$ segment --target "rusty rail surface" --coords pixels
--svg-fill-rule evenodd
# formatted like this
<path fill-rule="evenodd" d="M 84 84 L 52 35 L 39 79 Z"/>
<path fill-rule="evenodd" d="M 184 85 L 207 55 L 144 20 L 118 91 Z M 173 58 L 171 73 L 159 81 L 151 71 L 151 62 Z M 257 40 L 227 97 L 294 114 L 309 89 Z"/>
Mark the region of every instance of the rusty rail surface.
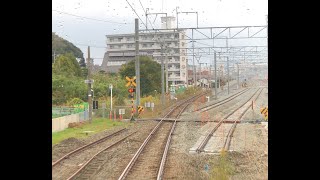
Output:
<path fill-rule="evenodd" d="M 209 105 L 199 108 L 196 110 L 194 112 L 202 110 L 205 111 L 207 111 L 213 108 L 217 107 L 230 101 L 234 99 L 244 93 L 248 91 L 250 89 L 248 88 L 245 89 L 230 96 L 224 99 L 213 104 Z"/>
<path fill-rule="evenodd" d="M 224 150 L 229 150 L 230 145 L 231 141 L 231 139 L 233 136 L 233 134 L 235 130 L 237 124 L 235 121 L 229 130 L 223 147 Z M 250 105 L 240 114 L 239 119 L 240 121 L 241 119 L 244 115 L 249 109 L 252 106 Z M 257 100 L 264 88 L 261 89 L 261 90 L 254 100 L 255 101 Z"/>
<path fill-rule="evenodd" d="M 124 137 L 112 144 L 103 149 L 94 155 L 86 162 L 82 165 L 80 169 L 79 169 L 66 180 L 69 180 L 73 178 L 81 172 L 81 170 L 82 170 L 95 158 L 101 153 L 106 150 L 114 146 L 124 140 L 128 137 L 132 135 L 138 131 L 136 131 Z"/>
<path fill-rule="evenodd" d="M 78 148 L 68 153 L 56 161 L 52 163 L 52 168 L 60 162 L 65 159 L 71 155 L 81 151 L 88 147 L 92 146 L 96 144 L 98 144 L 102 142 L 108 138 L 113 136 L 123 131 L 128 130 L 125 128 L 122 129 L 113 133 L 102 138 L 88 144 Z"/>
<path fill-rule="evenodd" d="M 223 118 L 222 119 L 205 137 L 196 150 L 196 152 L 198 152 L 199 153 L 204 151 L 204 148 L 210 139 L 213 135 L 213 134 L 220 126 L 225 120 L 233 114 L 239 109 L 242 107 L 254 97 L 254 95 L 258 92 L 260 88 L 247 100 L 247 101 L 234 110 Z"/>
<path fill-rule="evenodd" d="M 163 119 L 169 116 L 177 109 L 183 104 L 187 102 L 191 101 L 208 93 L 210 92 L 205 92 L 187 99 L 179 103 L 170 110 L 159 122 L 154 128 L 142 144 L 133 157 L 124 170 L 118 179 L 118 180 L 122 180 L 126 178 L 127 175 L 131 169 L 134 165 L 136 161 L 145 147 L 148 143 L 152 137 L 159 128 L 162 123 L 163 123 Z M 169 136 L 171 140 L 171 133 L 173 132 L 176 122 L 175 120 L 175 122 L 172 129 L 171 127 L 170 135 Z M 189 103 L 179 112 L 178 116 L 180 116 L 182 112 L 189 104 Z"/>

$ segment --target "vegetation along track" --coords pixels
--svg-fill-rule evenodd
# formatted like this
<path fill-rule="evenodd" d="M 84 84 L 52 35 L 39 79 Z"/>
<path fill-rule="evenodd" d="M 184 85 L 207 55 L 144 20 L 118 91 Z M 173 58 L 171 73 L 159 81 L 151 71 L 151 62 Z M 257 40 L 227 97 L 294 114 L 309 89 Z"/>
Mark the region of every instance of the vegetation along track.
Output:
<path fill-rule="evenodd" d="M 213 136 L 213 134 L 220 126 L 224 121 L 236 112 L 242 107 L 246 104 L 256 95 L 259 90 L 260 89 L 262 89 L 261 90 L 258 96 L 256 97 L 258 97 L 263 89 L 264 88 L 259 88 L 250 98 L 237 108 L 220 120 L 216 126 L 207 134 L 198 147 L 197 146 L 196 152 L 201 153 L 199 152 L 204 152 L 204 149 L 207 144 L 212 136 Z M 224 144 L 224 148 L 227 145 L 229 148 L 231 138 L 227 138 L 226 142 Z M 230 131 L 229 131 L 228 135 L 231 137 L 234 130 L 234 129 Z M 240 119 L 244 114 L 246 112 L 244 112 L 239 116 L 241 116 Z M 234 123 L 234 124 L 237 123 L 236 119 Z M 245 111 L 250 107 L 249 105 L 248 107 Z"/>
<path fill-rule="evenodd" d="M 163 119 L 169 117 L 178 118 L 187 106 L 192 102 L 198 98 L 208 93 L 209 92 L 205 92 L 200 94 L 183 101 L 172 108 L 159 122 L 151 132 L 142 144 L 126 167 L 120 176 L 118 180 L 129 179 L 161 179 L 163 172 L 168 151 L 170 144 L 172 134 L 176 125 L 176 121 L 172 122 L 164 122 Z"/>
<path fill-rule="evenodd" d="M 53 163 L 52 164 L 52 171 L 53 179 L 66 179 L 70 178 L 70 175 L 72 175 L 80 170 L 90 162 L 94 156 L 92 156 L 92 154 L 96 154 L 96 155 L 101 152 L 112 147 L 127 137 L 125 133 L 122 132 L 124 132 L 128 130 L 129 129 L 124 128 L 102 138 L 89 144 L 88 144 L 68 153 Z M 122 138 L 118 141 L 115 139 L 119 139 L 119 137 Z M 113 142 L 116 141 L 116 143 Z"/>

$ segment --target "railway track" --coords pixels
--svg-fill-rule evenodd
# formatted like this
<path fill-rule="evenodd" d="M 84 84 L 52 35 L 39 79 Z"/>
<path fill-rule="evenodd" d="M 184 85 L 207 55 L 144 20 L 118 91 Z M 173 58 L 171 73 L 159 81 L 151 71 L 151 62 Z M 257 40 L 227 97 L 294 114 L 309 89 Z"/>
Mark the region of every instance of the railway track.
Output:
<path fill-rule="evenodd" d="M 204 95 L 209 92 L 205 92 L 193 97 L 183 101 L 172 108 L 159 122 L 151 132 L 142 144 L 126 167 L 118 179 L 122 180 L 126 178 L 129 179 L 161 179 L 162 177 L 168 152 L 170 145 L 172 133 L 173 133 L 176 126 L 177 121 L 171 122 L 164 122 L 162 119 L 173 116 L 176 120 L 180 116 L 182 112 L 186 109 L 188 105 L 198 98 Z"/>
<path fill-rule="evenodd" d="M 246 89 L 245 89 L 230 96 L 220 101 L 216 102 L 213 104 L 207 105 L 203 107 L 197 109 L 193 112 L 201 111 L 204 112 L 202 111 L 207 111 L 214 108 L 226 103 L 236 98 L 237 97 L 238 97 L 243 94 L 249 90 L 247 87 Z"/>
<path fill-rule="evenodd" d="M 115 142 L 101 150 L 91 157 L 87 162 L 82 165 L 80 169 L 79 169 L 68 178 L 67 180 L 74 179 L 90 179 L 90 178 L 94 173 L 98 171 L 105 161 L 106 160 L 102 154 L 102 153 L 121 142 L 132 135 L 136 133 L 137 131 L 133 132 L 128 135 Z M 94 163 L 89 163 L 92 162 Z M 96 161 L 93 161 L 94 160 Z"/>
<path fill-rule="evenodd" d="M 224 150 L 229 150 L 230 145 L 232 136 L 233 136 L 233 134 L 237 124 L 237 120 L 236 122 L 235 120 L 229 131 L 228 132 L 226 140 L 223 147 Z M 250 105 L 240 114 L 239 119 L 240 121 L 241 119 L 251 106 Z M 253 101 L 256 101 L 260 95 L 263 90 L 263 89 L 262 87 L 260 91 Z"/>
<path fill-rule="evenodd" d="M 53 179 L 70 179 L 74 177 L 76 175 L 90 162 L 98 155 L 102 152 L 106 150 L 111 148 L 125 139 L 135 133 L 128 134 L 127 136 L 124 132 L 128 130 L 129 129 L 124 128 L 102 138 L 98 140 L 81 147 L 68 153 L 56 161 L 52 163 L 52 171 Z M 93 156 L 91 155 L 94 154 Z"/>
<path fill-rule="evenodd" d="M 102 138 L 88 144 L 80 147 L 66 154 L 56 161 L 52 163 L 52 167 L 56 166 L 57 164 L 61 162 L 65 159 L 72 155 L 82 151 L 86 148 L 88 148 L 95 145 L 100 143 L 106 140 L 106 139 L 116 135 L 117 134 L 128 129 L 124 128 L 122 129 L 117 131 L 113 133 Z"/>
<path fill-rule="evenodd" d="M 223 122 L 228 120 L 228 118 L 235 114 L 238 110 L 246 105 L 259 91 L 260 89 L 260 92 L 256 98 L 256 100 L 261 93 L 263 89 L 264 88 L 259 88 L 251 97 L 237 108 L 220 120 L 216 126 L 210 130 L 210 131 L 201 142 L 197 148 L 196 147 L 196 152 L 200 153 L 205 151 L 204 150 L 204 149 L 209 141 L 213 135 L 214 132 L 216 132 Z M 227 135 L 226 141 L 224 141 L 223 145 L 223 149 L 229 148 L 231 140 L 232 135 L 234 131 L 236 124 L 240 121 L 235 120 L 234 121 L 234 122 L 230 128 Z M 241 120 L 240 119 L 245 113 L 249 108 L 251 106 L 249 106 L 240 114 L 240 118 L 236 118 L 238 119 Z M 223 126 L 222 132 L 224 133 L 224 128 Z"/>

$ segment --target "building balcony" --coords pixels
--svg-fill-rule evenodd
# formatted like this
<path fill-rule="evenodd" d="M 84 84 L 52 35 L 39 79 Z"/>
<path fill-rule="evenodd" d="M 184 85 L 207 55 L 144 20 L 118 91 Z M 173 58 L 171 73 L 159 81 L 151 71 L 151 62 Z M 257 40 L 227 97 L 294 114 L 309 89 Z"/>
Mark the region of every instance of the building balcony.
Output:
<path fill-rule="evenodd" d="M 168 81 L 177 81 L 181 79 L 180 76 L 176 75 L 171 75 L 169 76 L 168 77 Z"/>
<path fill-rule="evenodd" d="M 180 65 L 180 59 L 178 58 L 171 58 L 173 59 L 169 59 L 168 62 L 169 63 L 179 63 Z"/>
<path fill-rule="evenodd" d="M 176 67 L 175 68 L 171 67 L 167 69 L 169 70 L 167 71 L 180 71 L 180 68 Z"/>

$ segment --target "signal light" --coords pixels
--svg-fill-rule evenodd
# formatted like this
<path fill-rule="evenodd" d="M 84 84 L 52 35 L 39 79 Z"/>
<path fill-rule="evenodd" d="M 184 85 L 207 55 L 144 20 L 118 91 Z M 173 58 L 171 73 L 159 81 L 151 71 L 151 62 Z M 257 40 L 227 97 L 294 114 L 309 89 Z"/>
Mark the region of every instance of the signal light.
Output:
<path fill-rule="evenodd" d="M 135 89 L 134 88 L 130 88 L 129 87 L 128 92 L 131 93 L 135 92 Z"/>

